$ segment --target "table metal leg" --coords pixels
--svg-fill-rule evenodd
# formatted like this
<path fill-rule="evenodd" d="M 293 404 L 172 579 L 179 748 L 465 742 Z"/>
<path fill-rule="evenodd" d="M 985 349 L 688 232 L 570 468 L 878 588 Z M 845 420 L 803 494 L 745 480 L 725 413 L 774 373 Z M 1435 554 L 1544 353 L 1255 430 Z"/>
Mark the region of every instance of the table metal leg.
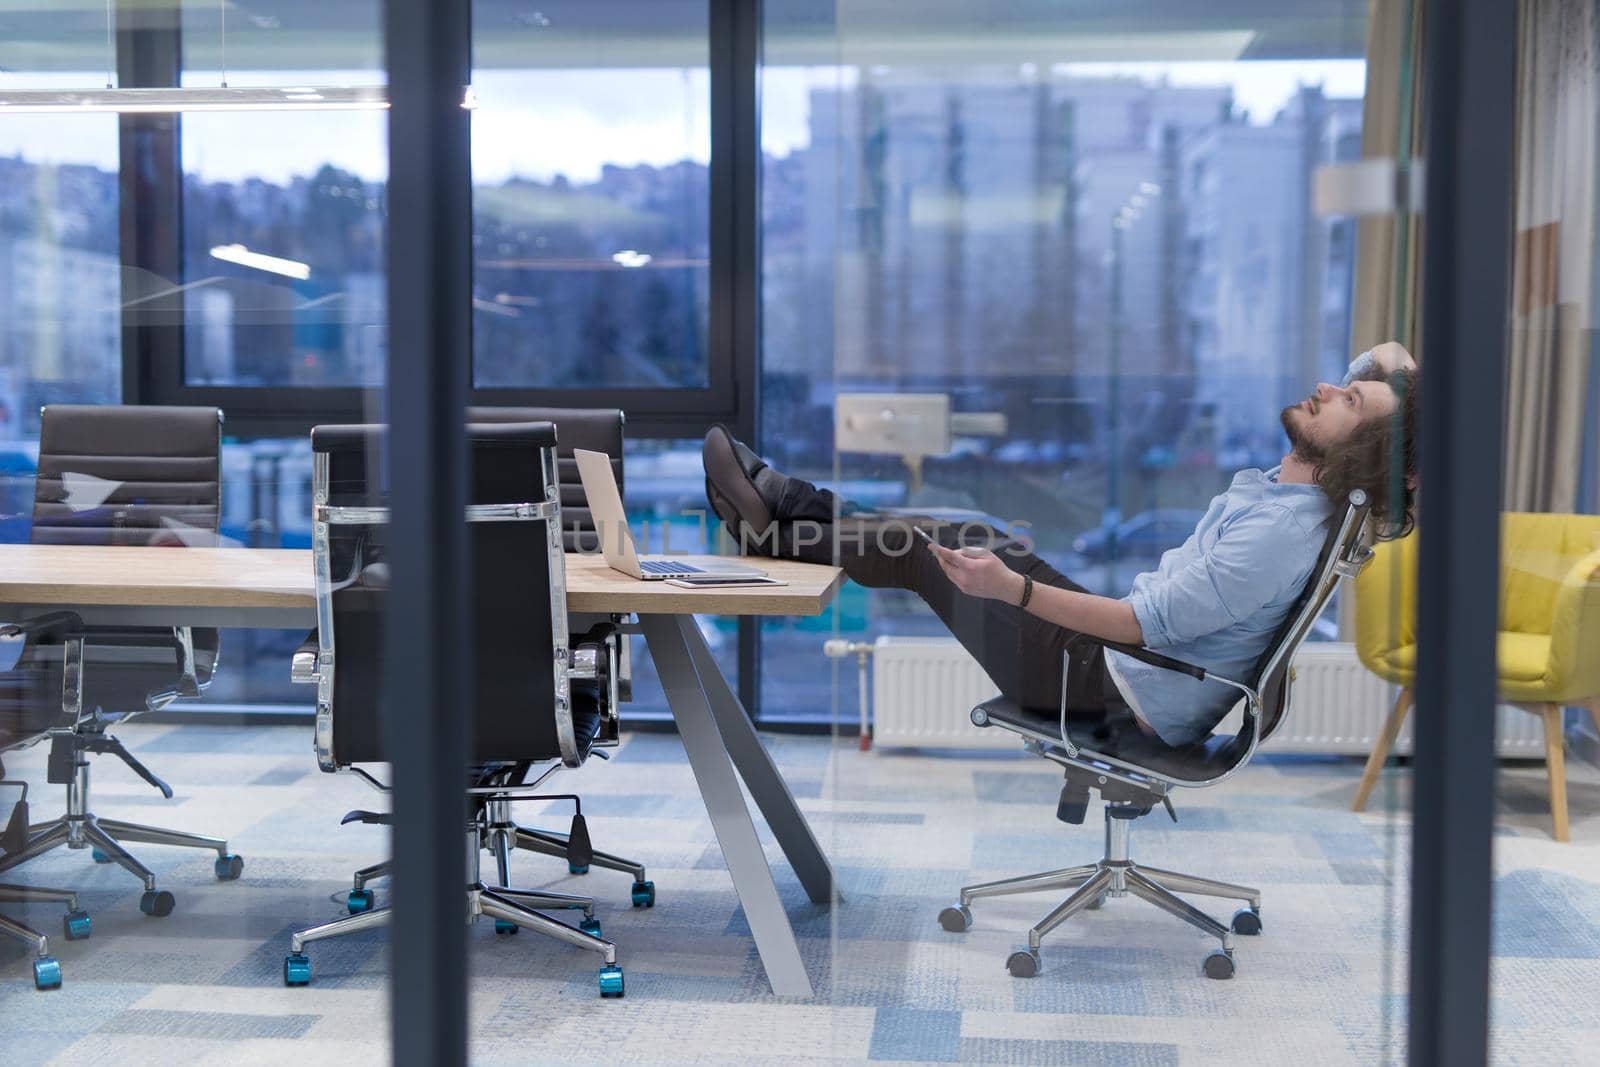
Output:
<path fill-rule="evenodd" d="M 694 627 L 693 618 L 642 614 L 640 622 L 721 849 L 774 993 L 780 996 L 811 997 L 814 992 L 742 792 L 724 737 L 718 726 L 701 675 L 697 670 L 683 626 Z"/>
<path fill-rule="evenodd" d="M 693 617 L 681 616 L 679 624 L 730 756 L 813 903 L 831 903 L 838 895 L 830 865 L 788 787 L 755 730 L 752 721 L 717 666 Z"/>

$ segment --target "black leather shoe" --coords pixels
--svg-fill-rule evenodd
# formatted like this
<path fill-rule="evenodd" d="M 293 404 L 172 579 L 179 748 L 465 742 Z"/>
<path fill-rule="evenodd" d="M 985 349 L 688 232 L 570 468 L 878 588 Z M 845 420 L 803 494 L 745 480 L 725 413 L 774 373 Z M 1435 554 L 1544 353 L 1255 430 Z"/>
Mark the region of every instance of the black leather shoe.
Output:
<path fill-rule="evenodd" d="M 703 454 L 707 496 L 712 509 L 734 534 L 741 535 L 746 531 L 759 535 L 772 524 L 774 517 L 772 507 L 757 487 L 757 475 L 766 470 L 766 464 L 750 449 L 735 439 L 725 426 L 718 424 L 709 429 L 704 439 Z"/>

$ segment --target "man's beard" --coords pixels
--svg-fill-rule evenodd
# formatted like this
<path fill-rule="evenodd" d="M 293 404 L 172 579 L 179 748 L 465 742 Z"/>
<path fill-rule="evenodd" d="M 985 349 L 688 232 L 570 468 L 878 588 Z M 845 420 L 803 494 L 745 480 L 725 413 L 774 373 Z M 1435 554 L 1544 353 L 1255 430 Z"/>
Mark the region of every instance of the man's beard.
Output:
<path fill-rule="evenodd" d="M 1293 419 L 1294 413 L 1303 409 L 1297 404 L 1284 408 L 1280 415 L 1281 424 L 1289 440 L 1292 456 L 1314 467 L 1319 467 L 1325 462 L 1327 455 L 1326 448 L 1309 439 L 1302 427 Z"/>

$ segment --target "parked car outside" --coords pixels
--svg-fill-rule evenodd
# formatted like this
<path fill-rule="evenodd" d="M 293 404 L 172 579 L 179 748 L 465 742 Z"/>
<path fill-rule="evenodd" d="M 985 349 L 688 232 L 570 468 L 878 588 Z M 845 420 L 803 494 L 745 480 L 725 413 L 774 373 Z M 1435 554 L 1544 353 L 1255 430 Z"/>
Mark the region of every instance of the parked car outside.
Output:
<path fill-rule="evenodd" d="M 1156 559 L 1164 552 L 1183 543 L 1194 530 L 1204 513 L 1197 509 L 1151 509 L 1132 516 L 1115 527 L 1115 559 Z M 1073 551 L 1089 562 L 1105 562 L 1112 559 L 1113 545 L 1107 528 L 1087 530 L 1074 540 Z"/>

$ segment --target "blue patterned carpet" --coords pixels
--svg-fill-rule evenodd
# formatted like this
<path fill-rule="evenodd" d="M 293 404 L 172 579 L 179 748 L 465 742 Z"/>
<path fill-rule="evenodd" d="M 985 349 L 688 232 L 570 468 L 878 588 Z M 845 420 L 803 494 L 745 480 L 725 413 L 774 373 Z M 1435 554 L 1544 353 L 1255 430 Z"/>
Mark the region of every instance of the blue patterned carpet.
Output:
<path fill-rule="evenodd" d="M 809 1003 L 771 997 L 677 738 L 647 733 L 628 737 L 616 760 L 551 780 L 554 788 L 582 791 L 595 846 L 644 861 L 660 895 L 656 909 L 631 909 L 628 876 L 600 870 L 573 878 L 559 860 L 522 853 L 513 862 L 514 883 L 591 893 L 628 976 L 624 1001 L 596 997 L 596 957 L 529 934 L 497 938 L 486 921 L 469 930 L 473 1062 L 484 1064 L 735 1064 L 948 1063 L 1092 1065 L 1403 1063 L 1407 825 L 1383 814 L 1403 802 L 1404 772 L 1381 786 L 1369 815 L 1346 810 L 1360 767 L 1355 761 L 1262 758 L 1224 786 L 1181 794 L 1176 825 L 1159 812 L 1134 826 L 1135 860 L 1260 886 L 1265 934 L 1239 942 L 1237 979 L 1218 983 L 1199 975 L 1206 937 L 1130 896 L 1074 919 L 1045 940 L 1043 974 L 1013 980 L 1002 963 L 1059 893 L 979 901 L 967 935 L 945 934 L 934 919 L 964 883 L 1093 861 L 1101 853 L 1101 821 L 1068 828 L 1053 819 L 1059 775 L 1027 756 L 858 752 L 853 741 L 773 735 L 768 741 L 837 869 L 846 901 L 831 911 L 808 902 L 774 846 L 768 849 L 819 995 Z M 354 1064 L 387 1062 L 385 932 L 375 931 L 313 945 L 314 984 L 285 989 L 280 974 L 290 930 L 340 915 L 351 871 L 387 854 L 385 830 L 337 824 L 341 814 L 380 800 L 354 777 L 317 772 L 306 729 L 130 725 L 120 736 L 179 792 L 166 802 L 112 760 L 97 761 L 92 806 L 99 814 L 227 836 L 247 862 L 240 882 L 216 883 L 208 853 L 135 845 L 179 903 L 164 920 L 142 916 L 133 878 L 64 849 L 4 876 L 11 881 L 78 888 L 95 921 L 91 940 L 52 943 L 66 977 L 61 991 L 36 993 L 22 946 L 0 940 L 0 1063 Z M 1600 776 L 1584 765 L 1572 768 L 1573 845 L 1549 841 L 1542 765 L 1501 774 L 1492 1024 L 1497 1064 L 1592 1062 L 1600 1033 Z M 60 932 L 58 906 L 0 906 L 52 936 Z M 43 750 L 7 757 L 12 772 L 43 783 Z M 524 822 L 564 828 L 564 815 L 524 804 Z M 35 819 L 58 812 L 60 793 L 38 787 Z M 1226 917 L 1232 904 L 1197 902 Z"/>

